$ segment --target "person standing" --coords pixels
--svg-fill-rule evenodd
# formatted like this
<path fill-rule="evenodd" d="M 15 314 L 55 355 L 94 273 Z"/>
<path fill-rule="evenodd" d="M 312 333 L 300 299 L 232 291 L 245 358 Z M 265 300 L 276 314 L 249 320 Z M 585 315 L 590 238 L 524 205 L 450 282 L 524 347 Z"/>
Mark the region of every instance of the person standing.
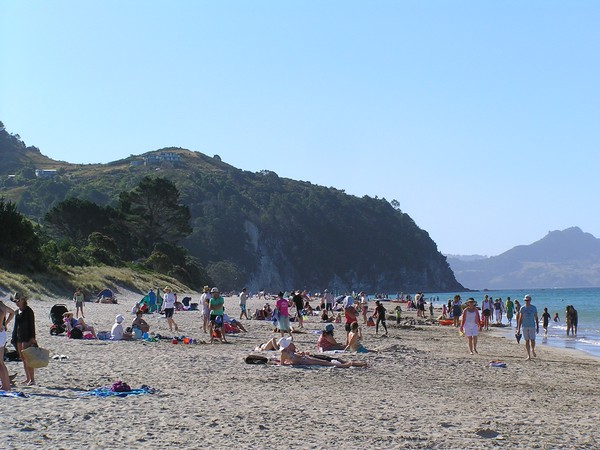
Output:
<path fill-rule="evenodd" d="M 510 298 L 511 297 L 507 297 L 506 304 L 505 303 L 506 316 L 509 323 L 509 326 L 512 326 L 512 320 L 514 313 L 514 304 Z"/>
<path fill-rule="evenodd" d="M 503 310 L 503 306 L 502 299 L 497 297 L 493 304 L 494 307 L 495 321 L 496 324 L 501 324 L 502 320 Z"/>
<path fill-rule="evenodd" d="M 14 316 L 14 310 L 6 305 L 0 300 L 0 375 L 1 389 L 5 391 L 11 391 L 11 385 L 7 367 L 4 362 L 4 351 L 7 340 L 7 323 L 10 323 Z"/>
<path fill-rule="evenodd" d="M 326 308 L 327 311 L 333 311 L 334 295 L 331 291 L 330 293 L 327 289 L 324 292 L 325 296 L 325 300 Z"/>
<path fill-rule="evenodd" d="M 275 305 L 277 311 L 278 323 L 278 327 L 282 338 L 284 337 L 285 333 L 289 333 L 291 340 L 293 338 L 290 325 L 289 316 L 289 304 L 288 300 L 284 297 L 284 293 L 280 291 L 277 298 Z"/>
<path fill-rule="evenodd" d="M 477 353 L 477 339 L 479 332 L 481 329 L 481 321 L 478 309 L 476 307 L 476 302 L 474 298 L 470 298 L 465 302 L 466 306 L 461 316 L 461 320 L 459 330 L 462 333 L 467 337 L 470 354 Z"/>
<path fill-rule="evenodd" d="M 76 310 L 75 315 L 77 318 L 81 317 L 85 318 L 83 311 L 84 295 L 81 288 L 78 287 L 75 292 L 73 296 L 73 300 L 75 303 Z"/>
<path fill-rule="evenodd" d="M 299 327 L 300 328 L 304 328 L 303 325 L 304 316 L 303 318 L 304 302 L 304 298 L 301 291 L 299 290 L 298 290 L 294 292 L 293 291 L 293 295 L 292 300 L 295 306 L 297 313 L 297 319 Z"/>
<path fill-rule="evenodd" d="M 220 296 L 219 290 L 217 287 L 213 287 L 210 291 L 211 297 L 209 301 L 210 318 L 209 327 L 210 339 L 210 343 L 214 342 L 215 335 L 214 337 L 213 331 L 216 324 L 219 328 L 223 325 L 224 304 L 224 300 L 222 296 Z M 220 338 L 221 342 L 226 343 L 225 335 L 221 329 Z"/>
<path fill-rule="evenodd" d="M 482 311 L 484 319 L 484 326 L 486 330 L 489 330 L 489 324 L 491 316 L 493 305 L 493 303 L 490 297 L 486 294 L 482 303 Z"/>
<path fill-rule="evenodd" d="M 209 304 L 211 296 L 210 294 L 210 290 L 209 286 L 204 286 L 203 290 L 203 294 L 202 294 L 200 299 L 202 308 L 203 328 L 204 333 L 207 333 L 210 317 L 210 313 Z"/>
<path fill-rule="evenodd" d="M 177 325 L 174 321 L 173 317 L 175 308 L 176 297 L 169 286 L 166 286 L 164 289 L 165 294 L 163 295 L 162 312 L 164 312 L 170 331 L 176 330 L 177 331 L 179 330 Z"/>
<path fill-rule="evenodd" d="M 12 342 L 19 354 L 23 362 L 26 377 L 24 383 L 28 385 L 35 385 L 35 369 L 28 366 L 22 354 L 23 350 L 33 346 L 37 345 L 35 327 L 35 316 L 33 310 L 28 306 L 27 297 L 22 293 L 18 292 L 14 294 L 13 301 L 17 306 L 19 310 L 15 316 L 12 338 Z"/>
<path fill-rule="evenodd" d="M 363 320 L 363 324 L 367 325 L 368 319 L 368 298 L 366 293 L 361 291 L 360 296 L 360 303 Z"/>
<path fill-rule="evenodd" d="M 156 303 L 157 298 L 155 293 L 153 289 L 152 289 L 147 293 L 148 301 L 148 312 L 153 313 L 156 311 L 157 307 Z"/>
<path fill-rule="evenodd" d="M 456 294 L 453 299 L 452 303 L 451 304 L 451 309 L 453 320 L 453 326 L 457 328 L 459 327 L 459 324 L 460 318 L 462 314 L 462 305 L 461 296 L 457 294 Z"/>
<path fill-rule="evenodd" d="M 358 317 L 358 313 L 354 306 L 354 300 L 352 296 L 349 295 L 344 298 L 343 304 L 344 316 L 344 320 L 346 335 L 346 342 L 347 342 L 349 334 L 351 330 L 351 324 L 357 321 Z"/>
<path fill-rule="evenodd" d="M 247 288 L 244 287 L 240 293 L 239 296 L 240 315 L 239 319 L 241 320 L 244 315 L 246 319 L 248 319 L 247 311 L 246 307 L 248 296 L 247 292 Z"/>
<path fill-rule="evenodd" d="M 388 330 L 386 324 L 386 309 L 380 301 L 376 301 L 376 305 L 374 317 L 375 315 L 377 319 L 376 322 L 376 333 L 374 334 L 378 334 L 379 323 L 380 324 L 381 323 L 385 330 L 385 336 L 389 335 L 388 334 Z"/>
<path fill-rule="evenodd" d="M 522 331 L 522 335 L 525 340 L 525 345 L 527 353 L 527 357 L 526 360 L 530 360 L 532 356 L 536 358 L 535 347 L 535 339 L 536 335 L 539 331 L 539 321 L 536 307 L 531 304 L 531 297 L 529 294 L 524 297 L 525 306 L 521 307 L 518 315 L 517 316 L 517 335 Z"/>

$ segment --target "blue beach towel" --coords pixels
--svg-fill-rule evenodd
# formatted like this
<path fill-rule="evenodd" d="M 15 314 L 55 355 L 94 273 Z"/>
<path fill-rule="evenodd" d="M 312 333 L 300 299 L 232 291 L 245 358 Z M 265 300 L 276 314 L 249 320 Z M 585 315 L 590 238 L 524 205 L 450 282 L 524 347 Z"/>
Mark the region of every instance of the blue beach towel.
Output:
<path fill-rule="evenodd" d="M 0 390 L 0 397 L 12 397 L 23 398 L 27 398 L 30 396 L 20 391 L 8 391 Z"/>
<path fill-rule="evenodd" d="M 106 398 L 107 397 L 125 397 L 134 395 L 153 394 L 159 391 L 146 385 L 142 385 L 139 389 L 132 389 L 128 391 L 113 391 L 112 388 L 107 386 L 96 388 L 90 391 L 78 395 L 82 396 L 90 396 Z"/>

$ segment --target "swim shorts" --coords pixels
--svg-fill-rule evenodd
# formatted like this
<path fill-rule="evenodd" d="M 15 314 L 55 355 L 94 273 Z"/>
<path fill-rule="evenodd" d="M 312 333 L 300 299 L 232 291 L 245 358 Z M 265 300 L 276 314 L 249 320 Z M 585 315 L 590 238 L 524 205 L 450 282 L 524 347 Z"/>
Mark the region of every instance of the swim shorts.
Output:
<path fill-rule="evenodd" d="M 526 328 L 522 328 L 522 334 L 524 339 L 526 340 L 530 340 L 535 341 L 536 334 L 536 330 L 535 327 L 524 327 Z"/>
<path fill-rule="evenodd" d="M 172 318 L 174 313 L 174 308 L 164 308 L 165 318 Z"/>
<path fill-rule="evenodd" d="M 278 327 L 280 331 L 290 331 L 290 327 L 289 316 L 280 316 L 278 320 L 279 326 L 280 327 Z"/>
<path fill-rule="evenodd" d="M 7 335 L 6 331 L 1 331 L 0 334 L 0 347 L 4 347 L 7 341 Z"/>

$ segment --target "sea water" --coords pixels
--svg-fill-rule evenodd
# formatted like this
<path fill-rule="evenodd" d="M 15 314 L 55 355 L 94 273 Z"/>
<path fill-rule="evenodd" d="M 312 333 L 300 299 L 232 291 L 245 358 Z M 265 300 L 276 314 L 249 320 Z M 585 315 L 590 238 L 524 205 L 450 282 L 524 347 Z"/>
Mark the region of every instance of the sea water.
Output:
<path fill-rule="evenodd" d="M 452 299 L 456 293 L 460 294 L 463 301 L 467 298 L 472 297 L 477 300 L 479 308 L 486 294 L 494 299 L 501 298 L 504 305 L 507 297 L 520 302 L 521 306 L 525 306 L 523 299 L 527 293 L 532 297 L 531 305 L 536 306 L 540 320 L 545 307 L 551 316 L 549 323 L 548 330 L 546 337 L 540 321 L 540 332 L 536 340 L 536 344 L 548 345 L 552 346 L 579 350 L 600 357 L 600 288 L 566 288 L 564 289 L 536 289 L 524 290 L 520 289 L 446 293 L 424 293 L 426 299 L 434 301 L 434 306 L 441 307 L 448 299 Z M 578 314 L 578 325 L 577 336 L 566 336 L 566 328 L 565 311 L 567 305 L 573 305 Z M 517 319 L 513 317 L 512 328 L 505 328 L 508 332 L 514 334 Z M 559 314 L 560 322 L 554 322 L 555 313 Z M 509 324 L 504 313 L 502 324 Z M 492 311 L 492 323 L 494 323 L 494 316 Z"/>

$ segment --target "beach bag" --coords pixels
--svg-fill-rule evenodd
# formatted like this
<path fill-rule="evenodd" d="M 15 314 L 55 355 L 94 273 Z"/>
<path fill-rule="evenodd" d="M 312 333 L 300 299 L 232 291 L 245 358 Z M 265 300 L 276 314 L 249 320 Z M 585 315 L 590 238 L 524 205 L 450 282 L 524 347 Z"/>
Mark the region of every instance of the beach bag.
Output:
<path fill-rule="evenodd" d="M 29 367 L 34 368 L 39 368 L 46 367 L 49 362 L 49 351 L 40 347 L 30 347 L 21 351 L 24 361 Z"/>
<path fill-rule="evenodd" d="M 375 326 L 375 322 L 373 318 L 374 317 L 369 317 L 367 321 L 367 326 L 370 327 Z"/>

